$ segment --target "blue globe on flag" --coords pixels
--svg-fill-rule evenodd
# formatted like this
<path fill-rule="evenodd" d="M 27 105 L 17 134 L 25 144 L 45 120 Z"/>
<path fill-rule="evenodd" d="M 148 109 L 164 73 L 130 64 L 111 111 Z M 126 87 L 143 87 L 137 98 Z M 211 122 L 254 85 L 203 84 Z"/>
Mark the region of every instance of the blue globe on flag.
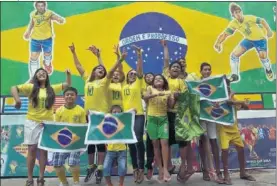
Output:
<path fill-rule="evenodd" d="M 115 118 L 111 117 L 105 117 L 103 125 L 103 132 L 108 135 L 114 134 L 117 130 L 118 128 L 118 124 Z"/>
<path fill-rule="evenodd" d="M 136 69 L 137 60 L 136 51 L 130 46 L 135 45 L 142 48 L 143 61 L 143 65 L 144 73 L 152 72 L 157 74 L 158 73 L 162 73 L 163 64 L 164 60 L 163 46 L 160 44 L 160 40 L 166 40 L 168 45 L 170 58 L 170 62 L 176 61 L 181 58 L 185 58 L 187 51 L 187 41 L 185 32 L 177 21 L 165 14 L 154 12 L 148 12 L 136 16 L 127 22 L 122 31 L 120 36 L 120 40 L 119 44 L 121 53 L 124 49 L 128 52 L 128 56 L 126 58 L 126 62 L 132 67 L 130 68 Z"/>
<path fill-rule="evenodd" d="M 59 144 L 64 145 L 62 146 L 66 146 L 69 145 L 72 141 L 72 135 L 71 131 L 67 130 L 68 129 L 64 129 L 60 131 L 59 132 L 58 137 L 57 141 L 58 139 Z"/>

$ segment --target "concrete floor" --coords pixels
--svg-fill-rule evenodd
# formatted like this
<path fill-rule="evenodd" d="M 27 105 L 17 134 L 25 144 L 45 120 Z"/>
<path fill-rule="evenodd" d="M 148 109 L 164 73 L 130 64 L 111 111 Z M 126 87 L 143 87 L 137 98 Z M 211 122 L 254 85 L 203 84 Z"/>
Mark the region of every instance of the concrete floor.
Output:
<path fill-rule="evenodd" d="M 271 186 L 276 185 L 276 180 L 275 178 L 276 170 L 270 169 L 260 169 L 256 170 L 249 170 L 248 173 L 255 177 L 257 181 L 255 182 L 250 182 L 239 179 L 239 173 L 237 172 L 232 172 L 231 175 L 233 185 L 240 186 Z M 176 186 L 186 185 L 187 186 L 212 186 L 219 185 L 213 182 L 207 182 L 202 180 L 202 174 L 200 173 L 195 173 L 186 184 L 182 184 L 177 181 L 176 179 L 176 175 L 173 175 L 172 178 L 171 182 L 167 183 L 160 184 L 154 180 L 149 182 L 144 181 L 141 185 L 142 186 L 165 185 Z M 26 179 L 24 178 L 1 178 L 1 186 L 23 186 L 25 183 Z M 46 181 L 46 186 L 58 186 L 59 184 L 57 178 L 47 178 Z M 133 182 L 133 177 L 128 175 L 125 179 L 125 186 L 133 186 L 138 185 Z M 118 185 L 117 177 L 113 177 L 113 180 L 114 186 Z M 92 183 L 86 184 L 87 185 L 96 185 L 94 181 L 90 182 Z M 106 185 L 103 180 L 101 186 L 102 186 Z M 68 182 L 72 183 L 72 181 L 70 177 Z M 153 179 L 157 178 L 156 177 L 155 175 Z M 82 182 L 83 178 L 81 178 Z"/>

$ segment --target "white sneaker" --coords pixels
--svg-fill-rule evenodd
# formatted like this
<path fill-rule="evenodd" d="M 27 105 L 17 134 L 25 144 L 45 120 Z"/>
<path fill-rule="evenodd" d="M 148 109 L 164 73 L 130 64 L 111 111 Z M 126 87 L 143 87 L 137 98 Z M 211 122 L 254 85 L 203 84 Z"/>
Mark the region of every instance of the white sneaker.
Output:
<path fill-rule="evenodd" d="M 69 186 L 69 184 L 67 182 L 66 184 L 60 183 L 60 185 L 58 186 Z"/>
<path fill-rule="evenodd" d="M 79 182 L 76 182 L 72 185 L 75 186 L 81 186 Z"/>

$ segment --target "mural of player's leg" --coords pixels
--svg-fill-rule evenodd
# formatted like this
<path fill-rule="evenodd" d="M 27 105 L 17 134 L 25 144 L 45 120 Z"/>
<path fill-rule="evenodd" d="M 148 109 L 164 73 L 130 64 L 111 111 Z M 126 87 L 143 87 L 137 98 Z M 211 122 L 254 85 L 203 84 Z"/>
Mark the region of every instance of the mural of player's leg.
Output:
<path fill-rule="evenodd" d="M 269 59 L 268 58 L 267 41 L 266 39 L 262 39 L 264 40 L 254 41 L 253 41 L 257 52 L 258 52 L 259 57 L 262 64 L 263 65 L 266 77 L 268 80 L 269 81 L 273 81 L 275 79 L 275 75 L 271 67 L 271 64 Z"/>
<path fill-rule="evenodd" d="M 40 41 L 35 40 L 31 39 L 30 44 L 30 53 L 29 70 L 29 79 L 30 81 L 33 77 L 37 69 L 41 67 L 40 66 L 39 58 L 42 50 L 41 46 Z"/>
<path fill-rule="evenodd" d="M 48 75 L 51 75 L 53 71 L 52 58 L 52 38 L 47 39 L 42 41 L 43 57 L 43 65 L 45 70 L 47 71 Z"/>
<path fill-rule="evenodd" d="M 243 40 L 233 51 L 230 56 L 230 60 L 231 74 L 230 81 L 233 82 L 238 82 L 240 79 L 240 73 L 239 69 L 240 63 L 240 57 L 249 49 L 247 48 L 251 48 L 254 46 L 250 47 L 250 45 Z"/>

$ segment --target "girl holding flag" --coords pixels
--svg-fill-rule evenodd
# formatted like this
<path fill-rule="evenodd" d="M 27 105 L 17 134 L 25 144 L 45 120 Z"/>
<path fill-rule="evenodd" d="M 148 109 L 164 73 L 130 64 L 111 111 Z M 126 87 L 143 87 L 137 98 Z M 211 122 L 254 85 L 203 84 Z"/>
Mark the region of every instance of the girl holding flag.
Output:
<path fill-rule="evenodd" d="M 53 107 L 55 100 L 55 95 L 57 94 L 71 85 L 71 75 L 70 71 L 66 70 L 66 82 L 54 85 L 51 85 L 47 71 L 42 68 L 36 70 L 32 79 L 32 84 L 30 83 L 14 86 L 11 89 L 11 93 L 14 98 L 15 102 L 15 108 L 20 109 L 21 105 L 21 101 L 19 95 L 20 94 L 27 96 L 29 100 L 28 107 L 27 118 L 26 122 L 24 126 L 24 143 L 28 145 L 27 165 L 28 169 L 28 179 L 25 185 L 28 186 L 34 186 L 33 175 L 33 170 L 35 165 L 37 149 L 37 146 L 40 134 L 43 128 L 41 124 L 42 121 L 53 121 L 53 116 L 54 112 Z M 47 159 L 47 151 L 40 149 L 39 152 L 39 164 L 40 170 L 39 177 L 37 180 L 37 186 L 44 186 L 45 181 L 44 179 L 44 175 Z"/>
<path fill-rule="evenodd" d="M 180 141 L 176 142 L 175 135 L 175 125 L 176 115 L 178 107 L 178 103 L 176 103 L 173 109 L 169 109 L 167 115 L 168 115 L 169 127 L 169 146 L 178 143 L 180 151 L 181 160 L 181 164 L 179 172 L 177 176 L 177 180 L 181 182 L 184 182 L 189 179 L 189 178 L 194 172 L 192 165 L 192 151 L 190 146 L 190 142 L 184 141 Z M 182 68 L 182 64 L 180 62 L 176 61 L 170 64 L 169 63 L 169 54 L 168 47 L 166 41 L 162 40 L 161 43 L 164 49 L 164 67 L 163 74 L 166 78 L 168 82 L 170 92 L 171 91 L 174 95 L 176 100 L 179 95 L 179 94 L 188 91 L 183 79 L 180 77 Z M 171 158 L 171 150 L 169 150 L 168 163 L 169 172 L 172 173 L 174 172 L 175 166 L 172 165 Z M 185 169 L 186 165 L 186 160 L 187 162 L 187 170 Z"/>
<path fill-rule="evenodd" d="M 82 77 L 85 82 L 85 109 L 87 112 L 90 110 L 107 113 L 109 110 L 109 106 L 108 99 L 107 90 L 110 84 L 113 74 L 120 65 L 125 58 L 128 53 L 124 52 L 121 57 L 107 74 L 105 67 L 101 64 L 93 68 L 93 69 L 89 77 L 86 73 L 78 59 L 76 52 L 74 44 L 69 47 L 72 53 L 75 65 L 79 73 Z M 98 168 L 94 163 L 95 145 L 89 145 L 88 148 L 89 166 L 87 170 L 87 175 L 84 181 L 88 183 L 97 167 L 98 171 L 95 173 L 96 177 L 96 183 L 100 184 L 103 176 L 103 165 L 105 154 L 106 149 L 105 144 L 96 145 L 98 153 Z M 100 97 L 102 98 L 100 104 L 99 101 Z"/>

